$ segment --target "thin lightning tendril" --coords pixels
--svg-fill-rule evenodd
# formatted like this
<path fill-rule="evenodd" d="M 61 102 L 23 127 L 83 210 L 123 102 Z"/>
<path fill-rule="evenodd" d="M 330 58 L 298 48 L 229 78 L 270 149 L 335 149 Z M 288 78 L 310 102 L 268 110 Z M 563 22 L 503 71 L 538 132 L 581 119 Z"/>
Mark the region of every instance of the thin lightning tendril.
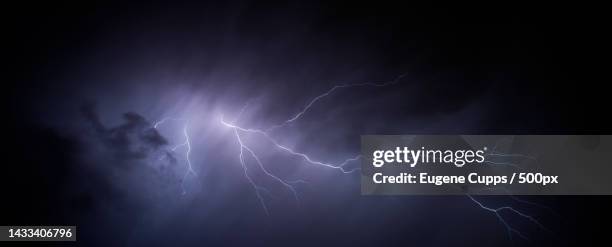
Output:
<path fill-rule="evenodd" d="M 469 198 L 481 208 L 487 211 L 494 213 L 506 229 L 510 238 L 512 238 L 512 233 L 514 233 L 523 239 L 528 240 L 528 238 L 522 233 L 513 227 L 505 220 L 501 214 L 502 211 L 509 211 L 526 219 L 530 221 L 537 226 L 546 231 L 551 232 L 545 227 L 537 220 L 534 217 L 524 213 L 512 207 L 508 206 L 503 206 L 495 208 L 490 207 L 486 206 L 482 203 L 474 198 L 472 195 L 467 194 L 465 195 Z"/>
<path fill-rule="evenodd" d="M 248 169 L 244 160 L 244 146 L 237 130 L 235 128 L 234 131 L 233 131 L 240 146 L 240 148 L 239 159 L 244 172 L 244 174 L 247 179 L 254 189 L 255 193 L 259 200 L 262 207 L 267 215 L 269 215 L 269 212 L 265 202 L 263 198 L 259 192 L 260 187 L 258 186 L 248 174 Z"/>
<path fill-rule="evenodd" d="M 495 215 L 504 226 L 508 233 L 510 239 L 512 239 L 512 232 L 523 239 L 528 240 L 526 236 L 515 228 L 511 226 L 501 214 L 502 211 L 508 211 L 523 218 L 527 219 L 540 228 L 548 232 L 551 232 L 532 216 L 524 213 L 510 206 L 505 206 L 494 208 L 486 206 L 471 195 L 466 194 L 467 197 L 481 208 L 487 211 L 494 213 Z M 500 158 L 510 158 L 512 159 L 519 158 L 531 160 L 537 160 L 537 158 L 532 156 L 521 154 L 512 154 L 496 151 L 499 144 L 498 142 L 491 152 L 486 154 L 487 157 Z M 505 188 L 501 188 L 506 192 L 511 199 L 517 202 L 526 204 L 546 209 L 554 213 L 555 213 L 550 207 L 518 198 Z M 509 166 L 518 169 L 525 169 L 517 164 L 517 163 L 505 161 L 494 161 L 486 160 L 484 163 L 497 166 Z M 497 189 L 496 187 L 491 189 Z"/>
<path fill-rule="evenodd" d="M 314 104 L 321 99 L 331 94 L 338 89 L 354 87 L 362 87 L 366 86 L 373 87 L 383 87 L 395 84 L 399 82 L 403 78 L 408 74 L 403 74 L 393 79 L 395 80 L 379 83 L 374 83 L 370 82 L 354 84 L 345 84 L 333 86 L 330 90 L 314 98 L 299 112 L 289 119 L 280 124 L 275 125 L 267 129 L 266 132 L 274 130 L 278 128 L 284 127 L 293 122 L 297 120 L 307 112 L 310 108 Z"/>
<path fill-rule="evenodd" d="M 182 178 L 181 183 L 182 194 L 185 195 L 187 192 L 184 186 L 185 181 L 190 174 L 194 176 L 197 175 L 193 169 L 192 163 L 190 158 L 191 148 L 191 139 L 188 132 L 188 122 L 183 119 L 179 118 L 164 118 L 158 121 L 153 124 L 153 128 L 156 129 L 161 125 L 169 121 L 179 121 L 184 122 L 184 125 L 182 131 L 185 141 L 170 148 L 171 151 L 174 152 L 181 147 L 186 147 L 185 154 L 185 160 L 187 168 Z M 162 156 L 160 159 L 164 158 L 166 156 Z"/>
<path fill-rule="evenodd" d="M 234 130 L 238 141 L 239 141 L 241 148 L 245 150 L 251 155 L 258 165 L 261 170 L 262 171 L 267 175 L 282 184 L 290 190 L 294 196 L 297 201 L 298 199 L 297 193 L 295 190 L 291 185 L 280 178 L 274 175 L 268 171 L 253 150 L 244 144 L 244 143 L 241 139 L 239 134 L 235 128 Z"/>

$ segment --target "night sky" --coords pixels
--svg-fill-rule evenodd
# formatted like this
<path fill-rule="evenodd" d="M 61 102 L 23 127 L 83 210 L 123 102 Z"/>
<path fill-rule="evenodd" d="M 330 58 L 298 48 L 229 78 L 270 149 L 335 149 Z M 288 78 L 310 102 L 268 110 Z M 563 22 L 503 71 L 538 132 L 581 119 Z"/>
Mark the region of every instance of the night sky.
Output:
<path fill-rule="evenodd" d="M 606 68 L 605 22 L 602 8 L 552 5 L 433 6 L 344 2 L 287 2 L 221 1 L 214 3 L 86 3 L 80 2 L 28 3 L 5 7 L 4 56 L 9 77 L 3 81 L 5 157 L 0 174 L 2 189 L 0 225 L 76 225 L 78 242 L 70 244 L 85 246 L 428 246 L 483 246 L 576 245 L 608 237 L 610 196 L 523 196 L 519 198 L 541 205 L 526 204 L 504 196 L 478 197 L 489 206 L 512 205 L 539 219 L 549 232 L 511 214 L 503 215 L 530 240 L 510 235 L 495 215 L 484 210 L 464 196 L 360 196 L 359 175 L 310 164 L 281 151 L 257 134 L 242 133 L 241 140 L 252 148 L 271 173 L 294 184 L 298 201 L 289 189 L 263 173 L 252 156 L 244 156 L 249 175 L 258 184 L 267 212 L 245 174 L 239 158 L 240 146 L 232 128 L 223 125 L 221 119 L 250 129 L 265 129 L 287 121 L 318 96 L 338 85 L 395 82 L 383 87 L 362 86 L 337 89 L 314 104 L 299 119 L 270 133 L 277 141 L 323 162 L 337 164 L 360 153 L 361 134 L 611 134 Z M 155 123 L 165 118 L 172 119 L 154 128 Z M 171 150 L 185 141 L 186 132 L 190 143 Z"/>

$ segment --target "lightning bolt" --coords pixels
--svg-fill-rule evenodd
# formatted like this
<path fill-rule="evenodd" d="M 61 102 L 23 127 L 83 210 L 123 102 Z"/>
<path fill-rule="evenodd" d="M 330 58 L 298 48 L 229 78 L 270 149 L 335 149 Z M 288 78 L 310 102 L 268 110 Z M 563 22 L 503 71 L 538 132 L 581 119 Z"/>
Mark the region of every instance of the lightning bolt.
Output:
<path fill-rule="evenodd" d="M 190 158 L 191 150 L 191 139 L 189 135 L 188 128 L 188 121 L 184 119 L 180 118 L 173 118 L 167 117 L 158 121 L 153 124 L 153 128 L 157 130 L 159 126 L 171 121 L 176 121 L 183 122 L 184 124 L 182 129 L 182 133 L 184 137 L 184 141 L 170 148 L 171 152 L 175 152 L 178 148 L 185 147 L 185 154 L 184 152 L 186 166 L 186 170 L 181 180 L 181 185 L 182 193 L 184 196 L 187 192 L 184 184 L 188 176 L 191 175 L 195 176 L 197 175 L 193 169 L 192 163 Z M 160 157 L 160 160 L 169 155 L 166 152 L 165 156 Z"/>
<path fill-rule="evenodd" d="M 335 91 L 345 88 L 364 87 L 383 87 L 393 85 L 398 83 L 407 75 L 406 73 L 398 76 L 394 80 L 383 82 L 370 82 L 351 84 L 343 84 L 334 86 L 326 92 L 315 97 L 304 106 L 302 110 L 283 122 L 264 130 L 258 129 L 243 128 L 233 123 L 229 123 L 224 120 L 223 116 L 220 117 L 220 122 L 227 127 L 234 129 L 235 132 L 243 132 L 261 135 L 271 143 L 278 149 L 290 155 L 299 157 L 309 164 L 340 170 L 343 173 L 352 173 L 360 169 L 358 168 L 346 169 L 345 166 L 360 159 L 362 155 L 357 155 L 351 158 L 345 160 L 339 164 L 333 164 L 320 161 L 317 160 L 304 153 L 300 152 L 281 144 L 269 134 L 271 132 L 276 129 L 284 127 L 299 119 L 317 102 L 330 95 Z M 237 118 L 237 120 L 249 104 L 247 103 L 240 111 Z M 243 147 L 244 143 L 241 143 L 241 148 Z M 239 140 L 239 135 L 236 136 Z"/>
<path fill-rule="evenodd" d="M 507 221 L 501 214 L 501 212 L 506 211 L 512 212 L 512 213 L 528 220 L 542 229 L 548 232 L 552 232 L 549 230 L 536 219 L 532 216 L 522 212 L 510 206 L 503 206 L 495 208 L 486 206 L 481 202 L 475 199 L 472 195 L 466 194 L 467 197 L 472 201 L 477 204 L 480 208 L 493 213 L 504 226 L 506 229 L 510 239 L 512 239 L 513 233 L 522 238 L 526 240 L 530 240 L 522 233 L 515 228 L 510 225 Z"/>
<path fill-rule="evenodd" d="M 258 187 L 252 180 L 248 175 L 248 173 L 246 169 L 246 165 L 244 161 L 244 154 L 243 150 L 245 150 L 251 155 L 258 165 L 261 170 L 268 176 L 272 178 L 280 183 L 289 189 L 292 192 L 297 202 L 299 199 L 297 195 L 297 192 L 294 187 L 287 182 L 271 173 L 265 168 L 263 164 L 253 150 L 246 146 L 240 137 L 240 135 L 237 129 L 234 129 L 235 136 L 240 146 L 240 160 L 247 176 L 254 188 Z M 260 194 L 258 197 L 262 200 Z"/>
<path fill-rule="evenodd" d="M 259 200 L 262 207 L 267 215 L 269 215 L 269 212 L 267 207 L 265 201 L 259 192 L 259 190 L 262 188 L 258 186 L 257 185 L 249 175 L 248 173 L 248 169 L 244 160 L 244 146 L 240 137 L 239 133 L 235 130 L 234 131 L 237 139 L 239 144 L 240 144 L 240 148 L 239 159 L 241 164 L 244 171 L 244 174 L 247 179 L 254 189 L 257 197 Z"/>
<path fill-rule="evenodd" d="M 510 206 L 503 206 L 495 208 L 487 206 L 470 194 L 465 194 L 471 201 L 475 203 L 482 209 L 493 213 L 506 229 L 507 232 L 510 239 L 512 239 L 513 233 L 523 239 L 529 240 L 524 234 L 517 229 L 511 226 L 501 213 L 507 211 L 526 219 L 547 232 L 553 233 L 536 219 L 536 218 Z M 509 153 L 505 153 L 497 151 L 499 142 L 494 145 L 493 150 L 485 155 L 487 157 L 512 159 L 537 160 L 537 157 L 521 154 Z M 538 207 L 549 211 L 556 214 L 556 212 L 551 208 L 544 205 L 522 199 L 515 196 L 505 188 L 487 188 L 491 190 L 501 189 L 513 200 L 517 202 Z M 509 166 L 518 169 L 526 169 L 511 161 L 491 161 L 487 159 L 484 163 L 499 166 Z"/>
<path fill-rule="evenodd" d="M 344 167 L 350 163 L 360 159 L 362 155 L 358 155 L 352 158 L 349 158 L 339 164 L 333 164 L 320 161 L 317 160 L 304 153 L 299 152 L 279 143 L 278 141 L 269 135 L 267 131 L 256 129 L 249 129 L 238 126 L 227 122 L 221 116 L 220 122 L 227 127 L 234 129 L 234 131 L 238 132 L 242 132 L 256 134 L 260 135 L 270 142 L 273 146 L 282 151 L 290 155 L 298 157 L 302 159 L 309 164 L 314 165 L 340 170 L 343 173 L 352 173 L 360 169 L 358 168 L 348 169 Z"/>
<path fill-rule="evenodd" d="M 220 123 L 227 127 L 232 128 L 240 149 L 239 157 L 245 176 L 253 188 L 266 214 L 269 214 L 268 208 L 265 203 L 265 201 L 259 192 L 261 187 L 257 185 L 249 175 L 244 156 L 245 150 L 253 158 L 260 169 L 269 177 L 277 181 L 290 190 L 297 201 L 299 200 L 296 189 L 290 184 L 297 183 L 306 183 L 306 181 L 298 180 L 291 182 L 286 181 L 271 173 L 266 169 L 259 158 L 254 151 L 245 144 L 240 137 L 240 132 L 245 133 L 256 134 L 262 136 L 276 148 L 289 155 L 297 157 L 309 164 L 338 170 L 344 174 L 352 173 L 360 169 L 356 168 L 349 169 L 345 168 L 347 165 L 360 159 L 362 155 L 357 155 L 351 158 L 345 160 L 339 164 L 334 164 L 320 161 L 309 156 L 308 154 L 297 151 L 282 144 L 269 134 L 276 129 L 284 127 L 299 119 L 318 101 L 330 95 L 335 91 L 345 88 L 360 87 L 384 87 L 398 83 L 407 74 L 403 74 L 390 81 L 377 83 L 371 82 L 352 84 L 344 84 L 334 86 L 324 93 L 315 97 L 305 105 L 302 110 L 285 121 L 281 123 L 264 130 L 260 129 L 253 129 L 241 127 L 235 124 L 247 107 L 248 103 L 241 109 L 235 121 L 231 123 L 227 122 L 221 115 L 220 119 Z"/>
<path fill-rule="evenodd" d="M 250 134 L 262 137 L 276 149 L 288 155 L 299 158 L 307 164 L 337 170 L 344 174 L 350 174 L 361 169 L 359 168 L 346 168 L 347 165 L 352 163 L 361 159 L 360 155 L 349 158 L 338 164 L 324 162 L 282 144 L 271 134 L 274 130 L 285 127 L 302 118 L 313 105 L 337 91 L 343 89 L 358 87 L 382 87 L 391 86 L 399 83 L 407 74 L 403 74 L 390 81 L 377 83 L 371 82 L 352 84 L 342 84 L 331 87 L 329 90 L 313 98 L 298 112 L 287 119 L 266 129 L 253 129 L 240 126 L 236 123 L 245 110 L 248 106 L 248 102 L 241 109 L 236 119 L 231 122 L 226 121 L 222 114 L 219 120 L 222 125 L 231 129 L 238 145 L 238 159 L 244 172 L 244 176 L 252 187 L 258 200 L 266 215 L 270 214 L 269 208 L 263 195 L 262 192 L 272 195 L 270 191 L 264 187 L 257 184 L 253 178 L 249 175 L 249 168 L 246 156 L 250 156 L 255 162 L 257 168 L 261 171 L 269 178 L 277 182 L 290 191 L 297 202 L 299 202 L 299 198 L 295 185 L 300 184 L 306 184 L 307 182 L 303 180 L 285 180 L 271 173 L 264 165 L 256 152 L 243 141 L 242 135 Z M 506 229 L 510 238 L 515 234 L 524 239 L 529 239 L 522 232 L 510 225 L 506 219 L 502 216 L 502 212 L 509 212 L 528 220 L 542 229 L 549 231 L 534 217 L 510 206 L 504 206 L 495 208 L 487 206 L 468 193 L 467 197 L 480 208 L 486 211 L 493 213 Z M 174 152 L 178 147 L 186 146 L 185 158 L 187 165 L 187 170 L 183 178 L 183 180 L 190 174 L 195 175 L 189 156 L 191 149 L 190 138 L 187 129 L 186 121 L 182 131 L 186 140 L 170 149 Z M 510 158 L 514 157 L 530 159 L 536 159 L 533 157 L 520 154 L 507 154 L 499 152 L 495 152 L 495 147 L 493 151 L 487 156 L 505 158 Z M 171 118 L 164 118 L 154 124 L 154 129 L 168 121 L 184 121 L 183 119 Z M 499 162 L 489 161 L 488 163 L 494 165 L 506 165 L 520 168 L 516 164 L 509 162 Z M 511 195 L 512 199 L 523 203 L 541 206 L 541 205 L 517 198 Z"/>
<path fill-rule="evenodd" d="M 377 82 L 369 82 L 353 84 L 343 84 L 334 86 L 330 89 L 324 93 L 315 97 L 300 111 L 292 117 L 281 123 L 273 126 L 267 129 L 266 132 L 272 131 L 278 128 L 281 128 L 286 126 L 302 117 L 314 104 L 323 98 L 327 97 L 335 91 L 339 89 L 347 88 L 360 87 L 383 87 L 396 84 L 400 82 L 402 78 L 403 78 L 408 74 L 406 73 L 400 75 L 391 81 L 375 83 Z"/>

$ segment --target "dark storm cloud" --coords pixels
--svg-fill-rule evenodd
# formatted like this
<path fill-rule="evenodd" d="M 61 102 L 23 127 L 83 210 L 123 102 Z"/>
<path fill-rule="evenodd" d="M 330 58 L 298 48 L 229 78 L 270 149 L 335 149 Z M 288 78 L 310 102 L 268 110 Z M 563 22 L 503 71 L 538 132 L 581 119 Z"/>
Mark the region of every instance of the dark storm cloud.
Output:
<path fill-rule="evenodd" d="M 123 202 L 132 205 L 143 205 L 160 196 L 178 195 L 180 191 L 181 176 L 183 167 L 179 167 L 176 153 L 170 150 L 168 146 L 169 141 L 156 130 L 152 123 L 139 114 L 132 112 L 122 113 L 120 122 L 116 126 L 106 127 L 100 119 L 96 104 L 86 103 L 80 110 L 80 131 L 68 130 L 62 130 L 63 133 L 81 144 L 82 150 L 75 155 L 85 168 L 97 173 L 100 178 L 121 196 L 117 205 L 109 200 L 109 205 L 120 206 Z"/>
<path fill-rule="evenodd" d="M 109 128 L 105 127 L 100 120 L 94 104 L 86 104 L 81 110 L 83 116 L 94 130 L 101 142 L 121 159 L 142 159 L 146 158 L 153 152 L 157 151 L 162 147 L 169 143 L 143 116 L 132 112 L 123 113 L 123 123 L 115 127 Z"/>

